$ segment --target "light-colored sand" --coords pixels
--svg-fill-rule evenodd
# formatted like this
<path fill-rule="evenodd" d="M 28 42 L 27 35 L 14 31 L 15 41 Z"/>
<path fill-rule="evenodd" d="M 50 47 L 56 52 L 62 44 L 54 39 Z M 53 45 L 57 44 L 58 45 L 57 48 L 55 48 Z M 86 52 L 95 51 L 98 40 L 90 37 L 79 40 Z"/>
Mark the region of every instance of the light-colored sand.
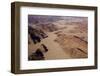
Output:
<path fill-rule="evenodd" d="M 50 36 L 41 42 L 45 44 L 46 44 L 47 47 L 49 51 L 46 53 L 45 54 L 45 58 L 48 59 L 63 59 L 70 58 L 70 55 L 65 53 L 64 51 L 58 43 L 54 41 L 56 39 L 56 35 L 52 32 L 53 33 L 48 33 L 48 36 Z"/>
<path fill-rule="evenodd" d="M 64 25 L 64 23 L 62 27 L 59 28 L 62 28 L 57 31 L 51 32 L 44 32 L 49 36 L 46 38 L 41 40 L 41 42 L 35 45 L 33 44 L 35 43 L 30 44 L 29 47 L 28 51 L 29 55 L 32 54 L 33 51 L 34 53 L 37 48 L 40 48 L 41 44 L 47 45 L 45 46 L 48 48 L 48 52 L 44 53 L 44 55 L 46 60 L 57 59 L 68 59 L 77 58 L 81 58 L 85 57 L 86 59 L 88 52 L 87 47 L 87 43 L 84 42 L 84 40 L 87 41 L 87 31 L 83 31 L 79 26 L 79 25 L 74 24 L 76 25 L 71 24 L 73 25 Z M 64 38 L 60 38 L 56 35 L 58 35 L 57 32 L 63 35 L 64 35 L 66 36 L 61 36 Z M 76 38 L 72 36 L 78 36 L 79 38 Z M 57 23 L 57 25 L 61 26 L 60 23 Z M 79 39 L 80 38 L 82 38 L 83 36 L 83 41 Z M 87 25 L 84 29 L 86 30 L 87 29 Z M 83 51 L 85 52 L 82 52 Z"/>

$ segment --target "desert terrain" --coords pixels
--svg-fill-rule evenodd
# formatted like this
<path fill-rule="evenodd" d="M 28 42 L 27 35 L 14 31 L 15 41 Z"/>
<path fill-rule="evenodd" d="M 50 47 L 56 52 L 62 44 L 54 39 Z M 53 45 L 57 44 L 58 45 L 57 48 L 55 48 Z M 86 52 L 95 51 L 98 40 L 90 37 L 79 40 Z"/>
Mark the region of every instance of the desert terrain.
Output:
<path fill-rule="evenodd" d="M 46 17 L 42 16 L 30 16 L 29 19 L 29 23 L 28 28 L 31 26 L 32 31 L 31 32 L 34 32 L 36 37 L 38 38 L 39 36 L 39 39 L 34 41 L 36 41 L 35 44 L 32 38 L 32 35 L 30 33 L 30 29 L 29 28 L 28 44 L 28 59 L 31 60 L 47 60 L 64 59 L 70 59 L 83 58 L 87 58 L 88 56 L 88 38 L 87 33 L 88 35 L 88 30 L 87 25 L 88 27 L 88 22 L 87 17 L 54 17 L 44 16 Z M 38 48 L 40 52 L 36 52 Z M 44 46 L 46 47 L 46 52 Z M 39 54 L 41 55 L 36 55 Z M 44 45 L 43 47 L 42 45 L 43 45 Z"/>

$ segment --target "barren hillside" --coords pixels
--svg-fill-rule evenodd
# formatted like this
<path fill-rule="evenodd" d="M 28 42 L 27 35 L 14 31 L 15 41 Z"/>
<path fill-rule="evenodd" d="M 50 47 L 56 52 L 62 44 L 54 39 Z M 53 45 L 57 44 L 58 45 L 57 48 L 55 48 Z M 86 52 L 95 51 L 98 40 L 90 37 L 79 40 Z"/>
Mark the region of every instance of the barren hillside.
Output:
<path fill-rule="evenodd" d="M 41 59 L 45 60 L 56 59 L 65 59 L 82 58 L 87 58 L 88 56 L 88 42 L 87 29 L 88 31 L 87 25 L 88 27 L 87 23 L 87 21 L 88 23 L 87 18 L 81 17 L 80 18 L 74 17 L 67 17 L 69 18 L 63 17 L 57 17 L 56 19 L 56 17 L 52 19 L 52 17 L 43 17 L 44 20 L 40 20 L 43 18 L 39 16 L 38 19 L 35 15 L 35 19 L 33 16 L 32 18 L 33 20 L 36 19 L 32 24 L 32 19 L 30 25 L 31 23 L 32 28 L 35 28 L 37 30 L 35 35 L 39 37 L 40 38 L 40 42 L 37 42 L 35 45 L 34 42 L 32 40 L 29 33 L 29 38 L 28 38 L 30 43 L 28 49 L 28 53 L 29 57 L 36 52 L 37 49 L 40 49 L 42 52 L 44 57 L 43 58 L 39 58 L 41 61 Z M 44 47 L 46 47 L 48 51 L 46 52 L 44 52 L 44 48 L 40 45 L 42 44 L 46 46 Z M 37 60 L 39 59 L 37 58 L 36 58 Z M 36 22 L 37 20 L 37 24 Z M 43 37 L 45 38 L 42 38 Z"/>

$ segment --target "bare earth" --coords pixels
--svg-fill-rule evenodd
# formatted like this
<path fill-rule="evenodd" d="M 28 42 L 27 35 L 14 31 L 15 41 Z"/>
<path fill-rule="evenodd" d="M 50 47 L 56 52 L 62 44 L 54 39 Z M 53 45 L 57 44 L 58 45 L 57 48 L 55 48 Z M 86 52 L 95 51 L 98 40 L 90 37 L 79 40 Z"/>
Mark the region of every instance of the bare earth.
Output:
<path fill-rule="evenodd" d="M 61 25 L 60 23 L 63 21 L 60 21 L 53 23 L 58 25 L 60 29 L 56 31 L 50 32 L 45 32 L 48 36 L 47 38 L 40 40 L 42 41 L 38 44 L 34 45 L 34 43 L 29 44 L 28 53 L 30 56 L 41 44 L 45 44 L 48 49 L 48 52 L 44 53 L 45 60 L 58 59 L 65 59 L 80 58 L 87 58 L 88 56 L 88 51 L 87 46 L 88 48 L 87 35 L 87 27 L 86 25 L 78 24 L 70 24 L 66 26 L 66 23 L 65 25 L 63 24 Z M 82 29 L 81 26 L 84 26 Z M 31 42 L 32 42 L 30 38 L 29 38 Z M 63 22 L 64 24 L 64 21 Z"/>

